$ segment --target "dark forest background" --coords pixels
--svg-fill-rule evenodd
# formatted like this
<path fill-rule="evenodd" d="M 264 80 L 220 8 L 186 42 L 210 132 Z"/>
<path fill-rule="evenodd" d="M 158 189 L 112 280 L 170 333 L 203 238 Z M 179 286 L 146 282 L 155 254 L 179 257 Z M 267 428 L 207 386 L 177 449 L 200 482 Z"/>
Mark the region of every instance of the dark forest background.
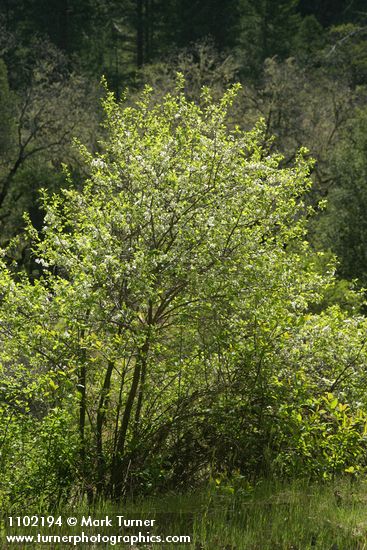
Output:
<path fill-rule="evenodd" d="M 366 217 L 366 158 L 367 10 L 364 0 L 313 1 L 309 0 L 222 0 L 218 1 L 158 0 L 26 0 L 18 1 L 5 0 L 0 7 L 0 106 L 2 123 L 0 137 L 0 211 L 1 237 L 3 244 L 22 228 L 22 211 L 28 211 L 34 224 L 41 228 L 43 216 L 38 207 L 38 189 L 45 186 L 54 190 L 64 183 L 60 168 L 62 163 L 68 164 L 76 181 L 82 179 L 81 167 L 72 145 L 74 136 L 96 150 L 100 134 L 97 98 L 101 95 L 100 78 L 105 74 L 108 84 L 119 98 L 128 87 L 131 95 L 146 83 L 152 84 L 157 95 L 172 88 L 176 70 L 184 73 L 189 94 L 197 96 L 202 85 L 211 85 L 220 94 L 230 82 L 239 81 L 245 85 L 236 109 L 236 122 L 249 129 L 260 116 L 265 117 L 268 134 L 276 137 L 273 147 L 285 155 L 284 163 L 291 163 L 300 144 L 307 146 L 316 162 L 313 174 L 314 188 L 309 200 L 315 205 L 321 197 L 328 197 L 328 207 L 313 225 L 313 244 L 333 251 L 339 256 L 339 277 L 351 280 L 357 278 L 362 286 L 367 282 Z M 20 251 L 19 263 L 27 266 L 26 252 Z"/>

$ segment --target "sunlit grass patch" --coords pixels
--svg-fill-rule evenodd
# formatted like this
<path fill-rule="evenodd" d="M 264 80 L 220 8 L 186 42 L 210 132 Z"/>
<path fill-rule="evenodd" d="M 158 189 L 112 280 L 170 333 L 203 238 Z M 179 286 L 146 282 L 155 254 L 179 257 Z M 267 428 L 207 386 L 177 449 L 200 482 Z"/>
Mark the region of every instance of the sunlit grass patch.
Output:
<path fill-rule="evenodd" d="M 246 483 L 234 490 L 230 482 L 214 483 L 201 492 L 178 495 L 171 494 L 143 499 L 129 500 L 118 505 L 106 502 L 90 507 L 85 503 L 58 511 L 63 517 L 73 515 L 78 517 L 87 516 L 102 518 L 108 515 L 111 519 L 121 514 L 126 518 L 155 518 L 154 528 L 123 528 L 103 529 L 99 527 L 90 527 L 83 530 L 91 535 L 99 532 L 120 534 L 146 532 L 152 535 L 188 535 L 192 538 L 189 544 L 146 543 L 129 545 L 121 544 L 116 547 L 151 549 L 165 549 L 184 548 L 196 550 L 367 550 L 367 481 L 352 482 L 347 479 L 327 484 L 314 484 L 303 482 L 283 482 L 263 481 L 253 485 Z M 78 529 L 71 530 L 64 523 L 57 532 L 61 534 L 77 533 Z M 101 544 L 80 545 L 83 548 L 114 547 Z M 69 548 L 73 545 L 51 546 L 49 548 Z M 44 544 L 32 548 L 45 548 Z"/>

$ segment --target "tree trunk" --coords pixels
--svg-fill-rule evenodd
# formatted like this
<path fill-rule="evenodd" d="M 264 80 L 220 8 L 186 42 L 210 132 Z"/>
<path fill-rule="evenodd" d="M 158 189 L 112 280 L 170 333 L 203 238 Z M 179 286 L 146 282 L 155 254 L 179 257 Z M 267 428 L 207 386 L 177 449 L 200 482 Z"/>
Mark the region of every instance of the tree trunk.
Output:
<path fill-rule="evenodd" d="M 89 504 L 93 501 L 93 487 L 86 482 L 88 478 L 88 474 L 86 460 L 86 445 L 85 436 L 86 414 L 86 382 L 87 384 L 86 375 L 87 371 L 86 362 L 86 352 L 83 348 L 81 356 L 81 365 L 79 370 L 77 390 L 78 390 L 80 396 L 79 409 L 79 423 L 78 427 L 79 429 L 80 449 L 79 453 L 81 465 L 81 470 L 83 481 L 86 485 L 86 491 Z M 84 339 L 84 331 L 82 331 L 79 338 Z"/>
<path fill-rule="evenodd" d="M 113 362 L 109 360 L 108 364 L 102 389 L 97 412 L 96 429 L 97 464 L 97 495 L 100 496 L 104 488 L 105 480 L 105 462 L 103 452 L 103 429 L 106 413 L 106 409 L 108 402 L 111 383 L 111 378 L 114 366 Z"/>
<path fill-rule="evenodd" d="M 127 400 L 118 435 L 115 453 L 113 458 L 111 475 L 112 497 L 118 500 L 121 496 L 123 492 L 124 476 L 124 453 L 126 442 L 126 437 L 132 416 L 134 404 L 139 388 L 139 382 L 141 382 L 141 373 L 146 371 L 147 365 L 147 360 L 149 349 L 150 339 L 148 334 L 143 345 L 139 351 L 134 369 L 133 378 Z"/>
<path fill-rule="evenodd" d="M 143 4 L 144 0 L 137 0 L 137 23 L 136 27 L 137 35 L 137 67 L 140 68 L 143 66 L 144 60 L 144 21 Z"/>

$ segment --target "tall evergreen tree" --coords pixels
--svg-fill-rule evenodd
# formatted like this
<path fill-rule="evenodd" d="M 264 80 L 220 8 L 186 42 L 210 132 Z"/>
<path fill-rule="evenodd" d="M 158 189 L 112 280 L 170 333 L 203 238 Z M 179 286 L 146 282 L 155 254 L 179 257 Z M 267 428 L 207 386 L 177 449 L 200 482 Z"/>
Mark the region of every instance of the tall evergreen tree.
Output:
<path fill-rule="evenodd" d="M 265 59 L 276 55 L 283 59 L 289 55 L 301 21 L 300 15 L 297 11 L 298 0 L 281 0 L 277 2 L 269 0 L 242 0 L 241 9 L 241 41 L 242 63 L 249 74 L 259 73 L 262 64 Z"/>
<path fill-rule="evenodd" d="M 215 0 L 211 1 L 189 0 L 177 0 L 175 4 L 175 18 L 176 44 L 180 47 L 186 46 L 191 42 L 201 40 L 209 36 L 213 39 L 216 46 L 220 49 L 235 46 L 239 36 L 239 24 L 240 4 L 239 0 Z"/>
<path fill-rule="evenodd" d="M 365 0 L 300 0 L 299 5 L 299 10 L 302 15 L 314 15 L 323 26 L 326 27 L 344 22 L 358 22 L 363 14 L 367 12 Z"/>

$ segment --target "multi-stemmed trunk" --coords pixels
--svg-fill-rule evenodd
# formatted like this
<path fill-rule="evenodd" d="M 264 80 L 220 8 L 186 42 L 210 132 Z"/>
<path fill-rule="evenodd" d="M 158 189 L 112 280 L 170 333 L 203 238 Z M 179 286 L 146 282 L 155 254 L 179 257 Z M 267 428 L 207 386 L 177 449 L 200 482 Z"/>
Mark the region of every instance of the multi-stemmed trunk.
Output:
<path fill-rule="evenodd" d="M 128 432 L 132 419 L 134 418 L 136 426 L 139 422 L 143 400 L 144 385 L 146 376 L 148 358 L 150 343 L 150 338 L 148 334 L 143 344 L 138 353 L 134 368 L 133 376 L 124 411 L 118 432 L 115 450 L 111 466 L 111 494 L 114 499 L 119 499 L 123 493 L 124 489 L 125 469 L 125 459 L 124 455 L 125 451 Z M 136 401 L 135 417 L 133 416 L 134 406 Z"/>

